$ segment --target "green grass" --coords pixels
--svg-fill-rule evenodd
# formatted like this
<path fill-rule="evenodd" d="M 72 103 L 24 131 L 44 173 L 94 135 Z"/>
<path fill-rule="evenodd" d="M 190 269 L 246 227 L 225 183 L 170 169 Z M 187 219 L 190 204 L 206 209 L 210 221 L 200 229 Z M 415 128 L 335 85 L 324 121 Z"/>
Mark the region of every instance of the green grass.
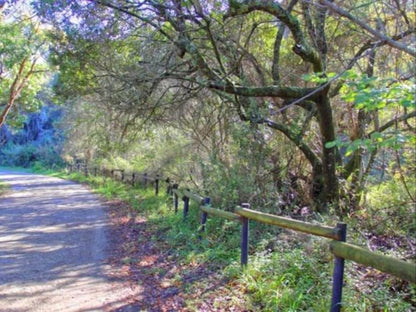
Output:
<path fill-rule="evenodd" d="M 195 204 L 191 202 L 190 211 L 187 219 L 183 220 L 181 208 L 178 214 L 173 213 L 172 199 L 161 189 L 159 196 L 155 197 L 153 188 L 144 189 L 131 187 L 110 179 L 101 177 L 85 177 L 81 174 L 61 172 L 53 175 L 90 184 L 95 191 L 108 198 L 117 198 L 127 202 L 142 216 L 147 219 L 147 224 L 152 232 L 151 240 L 162 249 L 167 261 L 172 261 L 180 265 L 183 270 L 172 278 L 172 283 L 181 285 L 181 290 L 187 299 L 187 308 L 198 311 L 198 305 L 208 299 L 217 298 L 212 303 L 221 307 L 225 303 L 217 299 L 226 296 L 230 306 L 242 306 L 248 310 L 259 311 L 328 311 L 331 299 L 332 259 L 325 239 L 279 230 L 275 228 L 251 222 L 250 227 L 251 234 L 249 264 L 245 270 L 239 266 L 240 246 L 240 223 L 213 218 L 208 218 L 206 230 L 202 235 L 199 231 L 200 214 Z M 416 296 L 415 287 L 411 286 L 397 291 L 391 284 L 398 281 L 394 279 L 368 282 L 368 285 L 364 285 L 356 266 L 347 261 L 346 267 L 343 311 L 412 311 L 412 305 L 402 298 Z M 214 276 L 201 276 L 189 282 L 189 275 L 196 274 L 195 267 L 206 267 Z M 195 289 L 206 289 L 199 297 L 191 296 Z M 212 287 L 214 279 L 223 281 L 220 287 Z M 154 269 L 158 271 L 149 274 L 164 274 L 159 267 Z"/>
<path fill-rule="evenodd" d="M 16 167 L 10 167 L 0 166 L 0 169 L 3 170 L 11 170 L 21 172 L 30 172 L 30 170 L 24 168 Z M 0 196 L 1 196 L 6 193 L 6 192 L 9 188 L 9 186 L 5 183 L 0 180 Z"/>
<path fill-rule="evenodd" d="M 8 189 L 9 188 L 8 185 L 1 181 L 0 182 L 0 196 L 2 196 Z"/>

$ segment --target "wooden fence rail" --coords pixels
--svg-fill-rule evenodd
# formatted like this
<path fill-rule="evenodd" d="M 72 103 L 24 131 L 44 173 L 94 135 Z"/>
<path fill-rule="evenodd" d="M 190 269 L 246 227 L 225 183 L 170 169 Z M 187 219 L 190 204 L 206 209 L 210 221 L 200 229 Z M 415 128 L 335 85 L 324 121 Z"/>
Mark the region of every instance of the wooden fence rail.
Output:
<path fill-rule="evenodd" d="M 305 222 L 288 218 L 260 212 L 258 211 L 238 207 L 234 209 L 237 214 L 262 223 L 273 225 L 315 235 L 338 240 L 340 235 L 338 228 L 334 228 L 315 224 Z"/>
<path fill-rule="evenodd" d="M 230 212 L 218 209 L 205 206 L 201 206 L 200 209 L 205 212 L 211 215 L 234 221 L 239 220 L 242 218 L 237 214 Z"/>
<path fill-rule="evenodd" d="M 371 267 L 383 272 L 391 274 L 409 282 L 416 283 L 416 267 L 414 263 L 405 262 L 392 257 L 376 253 L 355 245 L 337 241 L 332 241 L 330 244 L 330 250 L 335 256 L 350 260 L 363 265 Z"/>
<path fill-rule="evenodd" d="M 234 221 L 241 222 L 241 264 L 245 267 L 248 263 L 249 229 L 249 220 L 255 221 L 330 239 L 329 250 L 335 256 L 332 283 L 332 295 L 330 312 L 340 312 L 342 304 L 342 293 L 344 270 L 344 261 L 347 259 L 363 265 L 369 266 L 413 283 L 416 283 L 416 264 L 403 261 L 373 252 L 351 244 L 346 243 L 346 224 L 340 223 L 333 227 L 305 222 L 285 217 L 278 216 L 249 209 L 250 205 L 245 203 L 240 206 L 235 207 L 234 212 L 227 211 L 211 207 L 209 197 L 204 197 L 193 193 L 188 189 L 179 190 L 179 184 L 175 184 L 168 178 L 164 179 L 159 174 L 153 177 L 137 172 L 128 173 L 121 169 L 105 169 L 92 168 L 78 163 L 74 166 L 69 164 L 68 170 L 82 172 L 86 175 L 93 171 L 95 176 L 100 173 L 115 179 L 114 172 L 120 172 L 122 182 L 127 183 L 126 176 L 131 175 L 130 183 L 134 186 L 137 179 L 141 177 L 145 188 L 149 182 L 153 182 L 156 196 L 158 195 L 161 181 L 165 181 L 167 185 L 167 194 L 172 195 L 175 214 L 179 209 L 179 199 L 183 199 L 183 219 L 187 218 L 190 200 L 194 200 L 202 213 L 199 232 L 204 232 L 208 215 L 214 216 Z"/>

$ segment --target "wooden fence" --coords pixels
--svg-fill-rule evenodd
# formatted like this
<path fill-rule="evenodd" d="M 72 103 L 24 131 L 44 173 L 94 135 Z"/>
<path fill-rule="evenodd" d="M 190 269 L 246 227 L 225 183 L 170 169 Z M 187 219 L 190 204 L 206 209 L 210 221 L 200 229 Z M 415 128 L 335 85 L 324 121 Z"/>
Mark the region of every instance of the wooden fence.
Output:
<path fill-rule="evenodd" d="M 211 207 L 210 198 L 201 196 L 193 193 L 188 189 L 181 190 L 178 185 L 172 182 L 169 178 L 163 179 L 158 175 L 151 177 L 146 174 L 132 172 L 128 173 L 123 170 L 117 169 L 108 170 L 95 167 L 91 168 L 82 164 L 68 167 L 70 171 L 82 172 L 86 175 L 93 173 L 95 175 L 100 174 L 114 178 L 134 186 L 140 183 L 144 186 L 152 183 L 155 189 L 155 196 L 159 194 L 160 181 L 165 181 L 167 186 L 166 192 L 172 196 L 175 214 L 179 211 L 179 199 L 183 200 L 183 219 L 188 217 L 190 199 L 197 203 L 201 212 L 200 231 L 204 233 L 208 215 L 219 217 L 241 223 L 241 257 L 240 261 L 242 266 L 247 266 L 248 262 L 249 234 L 249 219 L 258 222 L 322 237 L 329 239 L 329 251 L 335 256 L 332 283 L 332 295 L 330 312 L 340 312 L 342 304 L 342 293 L 344 273 L 344 260 L 350 260 L 363 265 L 368 266 L 410 282 L 416 284 L 416 264 L 403 261 L 368 250 L 355 245 L 346 243 L 347 225 L 343 223 L 339 223 L 334 227 L 310 223 L 252 210 L 247 202 L 237 207 L 231 212 Z"/>
<path fill-rule="evenodd" d="M 67 169 L 71 172 L 77 172 L 82 173 L 86 176 L 88 175 L 108 177 L 122 182 L 126 184 L 130 184 L 132 186 L 141 185 L 142 187 L 146 187 L 152 185 L 154 186 L 156 197 L 159 193 L 160 187 L 160 182 L 162 181 L 162 177 L 158 174 L 153 176 L 149 175 L 146 173 L 140 173 L 132 171 L 130 172 L 123 169 L 111 168 L 113 169 L 104 168 L 96 166 L 90 166 L 84 163 L 79 162 L 75 164 L 71 164 L 67 165 Z M 169 178 L 165 180 L 169 187 L 171 187 Z M 170 189 L 166 190 L 170 193 Z"/>

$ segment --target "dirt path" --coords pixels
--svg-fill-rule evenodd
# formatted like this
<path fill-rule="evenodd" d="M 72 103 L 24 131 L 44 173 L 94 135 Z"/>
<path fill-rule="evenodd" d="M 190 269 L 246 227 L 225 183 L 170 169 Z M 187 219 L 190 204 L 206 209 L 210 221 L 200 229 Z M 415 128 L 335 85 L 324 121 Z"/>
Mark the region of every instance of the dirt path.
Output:
<path fill-rule="evenodd" d="M 12 189 L 0 201 L 0 311 L 20 312 L 25 311 L 83 312 L 92 311 L 138 311 L 130 302 L 132 297 L 138 300 L 138 289 L 133 289 L 118 278 L 108 260 L 109 252 L 112 248 L 109 234 L 111 229 L 104 204 L 84 186 L 56 178 L 31 174 L 6 171 L 0 171 L 0 179 L 11 185 Z"/>

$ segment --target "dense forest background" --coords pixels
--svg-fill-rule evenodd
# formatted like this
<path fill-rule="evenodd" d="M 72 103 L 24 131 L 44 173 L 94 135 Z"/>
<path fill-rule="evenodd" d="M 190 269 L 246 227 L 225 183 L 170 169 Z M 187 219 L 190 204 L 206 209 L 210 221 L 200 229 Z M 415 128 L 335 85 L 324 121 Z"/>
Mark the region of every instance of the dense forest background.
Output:
<path fill-rule="evenodd" d="M 162 174 L 200 193 L 213 195 L 212 202 L 226 210 L 247 201 L 256 210 L 320 220 L 324 218 L 348 219 L 366 240 L 378 234 L 400 243 L 394 248 L 412 259 L 416 253 L 416 223 L 414 217 L 416 200 L 415 38 L 416 29 L 413 1 L 397 0 L 369 1 L 289 0 L 239 1 L 235 0 L 95 1 L 0 1 L 0 165 L 57 167 L 80 160 L 100 166 Z"/>

